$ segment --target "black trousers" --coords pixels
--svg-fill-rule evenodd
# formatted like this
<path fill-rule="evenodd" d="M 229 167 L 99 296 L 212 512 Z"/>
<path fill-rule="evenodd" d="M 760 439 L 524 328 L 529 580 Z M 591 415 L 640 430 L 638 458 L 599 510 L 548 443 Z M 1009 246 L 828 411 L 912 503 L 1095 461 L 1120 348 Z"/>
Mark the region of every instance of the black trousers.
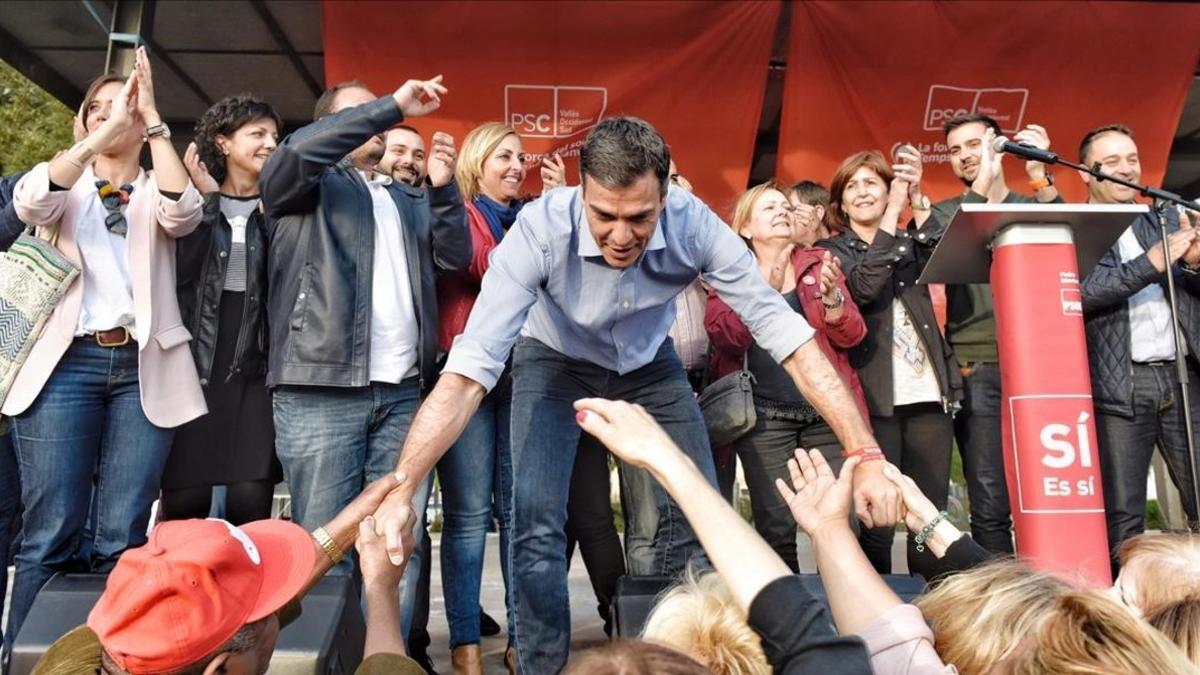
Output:
<path fill-rule="evenodd" d="M 759 410 L 755 428 L 736 442 L 735 451 L 741 462 L 750 495 L 754 525 L 757 531 L 794 572 L 799 572 L 797 552 L 797 524 L 775 485 L 776 478 L 791 483 L 786 461 L 794 457 L 795 448 L 820 449 L 835 471 L 840 470 L 842 446 L 827 423 L 820 419 L 808 424 L 788 420 L 772 419 Z"/>
<path fill-rule="evenodd" d="M 974 363 L 964 378 L 964 392 L 963 407 L 954 418 L 954 430 L 962 460 L 969 495 L 971 533 L 976 542 L 995 554 L 1013 554 L 1012 520 L 1006 483 L 1001 426 L 1001 395 L 999 366 L 995 363 Z"/>
<path fill-rule="evenodd" d="M 1133 417 L 1097 413 L 1097 428 L 1109 541 L 1114 557 L 1114 575 L 1116 570 L 1115 553 L 1122 542 L 1144 530 L 1149 465 L 1156 445 L 1162 454 L 1172 481 L 1181 493 L 1183 506 L 1188 520 L 1195 530 L 1197 518 L 1180 396 L 1179 382 L 1174 362 L 1166 362 L 1154 365 L 1133 364 Z M 1200 431 L 1200 373 L 1189 358 L 1189 391 L 1192 415 L 1197 427 L 1194 432 Z"/>
<path fill-rule="evenodd" d="M 597 612 L 605 622 L 606 633 L 610 630 L 610 610 L 618 578 L 626 573 L 625 559 L 621 542 L 615 526 L 610 494 L 611 486 L 607 449 L 591 435 L 585 433 L 580 439 L 571 478 L 567 520 L 565 531 L 568 547 L 568 564 L 574 548 L 578 544 L 597 602 Z"/>
<path fill-rule="evenodd" d="M 945 509 L 948 500 L 953 432 L 951 416 L 944 411 L 940 403 L 920 403 L 894 407 L 892 417 L 870 417 L 874 432 L 888 461 L 899 467 L 904 474 L 912 478 L 917 485 L 939 509 Z M 884 574 L 891 572 L 891 547 L 895 532 L 894 527 L 867 529 L 860 536 L 864 551 L 877 571 Z M 907 559 L 910 572 L 930 578 L 936 561 L 929 549 L 919 554 L 915 548 L 915 535 L 909 533 Z"/>

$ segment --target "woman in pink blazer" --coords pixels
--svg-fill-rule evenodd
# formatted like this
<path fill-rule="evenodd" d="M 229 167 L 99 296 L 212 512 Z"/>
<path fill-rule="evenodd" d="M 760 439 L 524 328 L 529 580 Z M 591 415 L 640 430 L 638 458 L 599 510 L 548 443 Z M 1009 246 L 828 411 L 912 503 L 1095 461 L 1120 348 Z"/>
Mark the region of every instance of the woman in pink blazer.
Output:
<path fill-rule="evenodd" d="M 84 139 L 52 160 L 34 167 L 17 185 L 13 201 L 19 217 L 46 237 L 56 229 L 58 249 L 81 268 L 80 276 L 58 304 L 3 403 L 2 414 L 12 417 L 25 514 L 23 540 L 17 555 L 7 644 L 11 644 L 42 584 L 58 571 L 107 571 L 126 548 L 142 545 L 175 427 L 207 412 L 176 299 L 174 240 L 191 232 L 201 220 L 201 202 L 156 110 L 150 67 L 144 50 L 139 50 L 133 72 L 127 81 L 109 74 L 94 81 L 80 110 Z M 153 171 L 142 171 L 138 158 L 145 142 L 150 144 Z"/>

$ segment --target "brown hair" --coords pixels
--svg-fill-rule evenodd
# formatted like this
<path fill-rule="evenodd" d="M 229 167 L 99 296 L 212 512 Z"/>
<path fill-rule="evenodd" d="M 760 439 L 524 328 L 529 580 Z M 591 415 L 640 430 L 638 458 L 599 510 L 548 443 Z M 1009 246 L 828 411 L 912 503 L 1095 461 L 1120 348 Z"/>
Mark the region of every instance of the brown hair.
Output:
<path fill-rule="evenodd" d="M 320 96 L 316 102 L 314 108 L 313 117 L 314 121 L 331 114 L 334 102 L 338 93 L 344 89 L 358 88 L 369 90 L 367 86 L 361 81 L 355 79 L 338 83 L 326 89 Z"/>
<path fill-rule="evenodd" d="M 1110 123 L 1093 129 L 1087 132 L 1081 140 L 1080 144 L 1079 153 L 1080 162 L 1086 164 L 1088 155 L 1091 149 L 1091 146 L 1096 138 L 1106 133 L 1114 132 L 1123 134 L 1132 139 L 1134 138 L 1132 130 L 1126 125 L 1119 123 Z"/>
<path fill-rule="evenodd" d="M 933 629 L 936 650 L 945 662 L 954 664 L 962 675 L 980 675 L 1015 651 L 1022 640 L 1035 633 L 1058 597 L 1070 591 L 1068 584 L 1055 576 L 1032 570 L 1011 559 L 1001 559 L 952 576 L 914 602 Z"/>
<path fill-rule="evenodd" d="M 849 219 L 842 209 L 842 197 L 848 183 L 858 169 L 865 167 L 878 174 L 889 188 L 895 174 L 882 154 L 876 150 L 858 152 L 847 157 L 836 170 L 830 185 L 830 206 L 826 213 L 826 225 L 831 232 L 838 233 L 849 227 Z"/>
<path fill-rule="evenodd" d="M 668 647 L 650 642 L 634 640 L 616 640 L 603 646 L 586 651 L 573 659 L 568 663 L 562 675 L 710 675 L 710 671 L 687 655 Z"/>
<path fill-rule="evenodd" d="M 86 129 L 86 122 L 88 109 L 94 100 L 99 90 L 107 84 L 115 82 L 124 85 L 127 78 L 123 77 L 114 73 L 105 73 L 96 77 L 90 84 L 87 89 L 80 107 L 77 112 L 77 116 L 86 133 L 90 133 L 90 130 Z"/>
<path fill-rule="evenodd" d="M 1184 655 L 1198 668 L 1200 668 L 1200 593 L 1164 606 L 1146 617 L 1147 622 L 1183 651 Z"/>
<path fill-rule="evenodd" d="M 1031 675 L 1049 673 L 1068 675 L 1125 674 L 1166 675 L 1195 672 L 1180 650 L 1156 630 L 1102 593 L 1091 589 L 1068 592 L 1056 600 L 1036 633 L 1032 635 L 1028 645 L 1010 660 L 1007 672 L 1013 675 Z"/>
<path fill-rule="evenodd" d="M 997 137 L 1003 134 L 1001 127 L 995 119 L 989 116 L 980 114 L 964 114 L 952 118 L 943 123 L 942 127 L 943 131 L 946 136 L 952 131 L 957 128 L 972 123 L 980 123 L 991 129 Z"/>
<path fill-rule="evenodd" d="M 1128 569 L 1134 561 L 1138 561 L 1138 577 L 1135 585 L 1137 598 L 1131 599 L 1143 615 L 1148 615 L 1165 605 L 1200 592 L 1200 535 L 1188 533 L 1146 533 L 1128 539 L 1121 546 L 1118 554 L 1122 567 Z"/>

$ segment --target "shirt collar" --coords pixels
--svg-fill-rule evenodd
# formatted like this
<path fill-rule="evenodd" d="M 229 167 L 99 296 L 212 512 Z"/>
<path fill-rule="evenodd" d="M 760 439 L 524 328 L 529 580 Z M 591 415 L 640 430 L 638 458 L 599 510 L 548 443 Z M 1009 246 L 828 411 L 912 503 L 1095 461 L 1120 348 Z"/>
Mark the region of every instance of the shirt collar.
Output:
<path fill-rule="evenodd" d="M 602 253 L 600 248 L 591 232 L 584 210 L 582 195 L 582 190 L 580 190 L 576 207 L 573 211 L 575 228 L 578 234 L 577 254 L 581 257 L 602 257 Z M 663 232 L 663 222 L 668 212 L 665 207 L 645 250 L 649 251 L 658 250 L 666 248 L 665 236 Z"/>
<path fill-rule="evenodd" d="M 389 186 L 394 180 L 389 176 L 376 171 L 366 172 L 356 169 L 356 170 L 367 185 L 376 185 Z"/>

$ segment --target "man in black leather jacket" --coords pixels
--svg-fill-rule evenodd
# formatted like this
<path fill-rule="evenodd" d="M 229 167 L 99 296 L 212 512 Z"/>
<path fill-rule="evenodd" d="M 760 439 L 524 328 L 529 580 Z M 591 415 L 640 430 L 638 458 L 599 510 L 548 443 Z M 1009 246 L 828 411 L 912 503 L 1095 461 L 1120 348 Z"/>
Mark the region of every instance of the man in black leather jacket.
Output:
<path fill-rule="evenodd" d="M 1200 239 L 1191 227 L 1181 227 L 1175 210 L 1166 213 L 1170 252 L 1164 256 L 1156 218 L 1140 217 L 1084 279 L 1082 291 L 1110 547 L 1115 551 L 1124 540 L 1143 531 L 1148 470 L 1154 448 L 1157 444 L 1167 463 L 1173 481 L 1180 490 L 1188 520 L 1194 524 L 1197 520 L 1175 362 L 1175 346 L 1165 291 L 1168 266 L 1176 279 L 1181 323 L 1186 346 L 1192 416 L 1200 421 L 1200 375 L 1195 358 L 1200 352 Z M 1137 146 L 1128 127 L 1110 124 L 1088 133 L 1080 146 L 1082 164 L 1098 164 L 1103 172 L 1136 182 L 1142 177 Z M 1084 176 L 1091 203 L 1132 203 L 1136 194 L 1128 188 Z"/>
<path fill-rule="evenodd" d="M 433 112 L 445 91 L 438 79 L 427 81 L 409 80 L 392 95 L 377 98 L 359 82 L 343 83 L 328 90 L 316 103 L 315 122 L 286 138 L 264 166 L 260 181 L 267 222 L 270 350 L 267 383 L 272 388 L 278 455 L 291 491 L 293 519 L 311 530 L 332 517 L 354 498 L 368 482 L 392 470 L 420 397 L 434 377 L 438 327 L 435 282 L 437 272 L 466 269 L 472 251 L 463 203 L 453 179 L 454 149 L 436 145 L 429 162 L 431 185 L 426 191 L 396 182 L 374 170 L 384 152 L 382 134 L 405 118 Z M 335 573 L 350 573 L 350 562 L 344 560 Z M 412 607 L 410 590 L 404 596 L 406 615 Z"/>

